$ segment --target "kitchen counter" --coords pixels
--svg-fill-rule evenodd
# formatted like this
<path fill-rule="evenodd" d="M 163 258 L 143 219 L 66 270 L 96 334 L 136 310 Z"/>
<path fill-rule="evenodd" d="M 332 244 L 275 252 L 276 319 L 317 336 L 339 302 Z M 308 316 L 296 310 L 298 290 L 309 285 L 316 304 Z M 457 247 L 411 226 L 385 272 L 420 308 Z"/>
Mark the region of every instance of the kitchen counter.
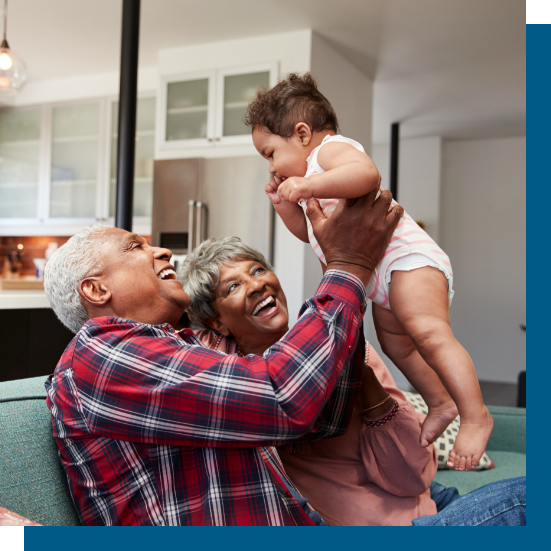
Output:
<path fill-rule="evenodd" d="M 43 290 L 4 290 L 0 289 L 0 310 L 15 309 L 27 309 L 50 308 L 50 305 Z"/>

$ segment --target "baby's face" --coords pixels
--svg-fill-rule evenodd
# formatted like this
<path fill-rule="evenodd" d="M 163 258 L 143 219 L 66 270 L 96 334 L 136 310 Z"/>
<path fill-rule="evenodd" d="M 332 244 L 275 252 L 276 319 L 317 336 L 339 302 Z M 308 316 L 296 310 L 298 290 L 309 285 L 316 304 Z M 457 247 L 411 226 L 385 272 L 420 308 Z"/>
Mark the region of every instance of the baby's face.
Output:
<path fill-rule="evenodd" d="M 289 138 L 284 138 L 272 133 L 265 127 L 256 127 L 253 132 L 252 136 L 255 147 L 260 154 L 270 162 L 269 172 L 283 180 L 290 177 L 297 176 L 304 176 L 307 169 L 307 165 L 306 160 L 310 153 L 310 148 L 304 145 L 300 136 L 296 134 Z"/>

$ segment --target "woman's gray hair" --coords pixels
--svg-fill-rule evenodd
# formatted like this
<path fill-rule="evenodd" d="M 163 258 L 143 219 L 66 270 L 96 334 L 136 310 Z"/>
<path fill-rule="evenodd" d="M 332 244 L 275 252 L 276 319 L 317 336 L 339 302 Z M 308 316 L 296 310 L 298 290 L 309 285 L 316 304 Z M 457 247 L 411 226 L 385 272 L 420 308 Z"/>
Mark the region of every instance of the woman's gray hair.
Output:
<path fill-rule="evenodd" d="M 183 264 L 178 267 L 177 278 L 182 284 L 184 289 L 191 299 L 191 304 L 187 311 L 188 315 L 192 322 L 206 328 L 206 321 L 215 318 L 219 315 L 211 305 L 215 298 L 216 287 L 219 282 L 219 268 L 222 264 L 231 263 L 237 260 L 251 260 L 259 263 L 268 270 L 273 271 L 272 267 L 260 252 L 242 243 L 239 237 L 228 237 L 221 239 L 211 238 L 202 243 L 187 256 Z"/>
<path fill-rule="evenodd" d="M 71 237 L 66 243 L 56 250 L 46 264 L 44 278 L 44 289 L 50 305 L 61 322 L 73 333 L 77 333 L 87 320 L 88 316 L 78 291 L 78 286 L 84 279 L 102 271 L 101 253 L 103 241 L 100 237 L 111 227 L 99 224 L 90 226 Z"/>

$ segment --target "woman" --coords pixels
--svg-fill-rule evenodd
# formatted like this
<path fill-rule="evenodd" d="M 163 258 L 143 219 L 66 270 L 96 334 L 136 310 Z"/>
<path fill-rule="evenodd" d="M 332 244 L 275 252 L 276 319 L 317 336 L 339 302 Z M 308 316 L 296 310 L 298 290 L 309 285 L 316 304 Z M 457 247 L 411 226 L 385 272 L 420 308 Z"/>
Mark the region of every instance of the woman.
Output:
<path fill-rule="evenodd" d="M 432 480 L 438 466 L 434 446 L 420 448 L 419 441 L 421 419 L 397 388 L 390 374 L 374 350 L 366 343 L 366 357 L 362 385 L 348 430 L 343 436 L 312 442 L 296 442 L 278 450 L 287 473 L 302 494 L 330 525 L 525 525 L 525 477 L 494 483 L 460 498 L 455 489 L 446 489 Z M 245 245 L 236 237 L 206 240 L 188 256 L 178 272 L 178 277 L 191 299 L 188 315 L 194 323 L 203 328 L 196 332 L 206 346 L 226 354 L 262 354 L 288 331 L 288 313 L 285 295 L 271 267 L 260 253 Z"/>
<path fill-rule="evenodd" d="M 362 392 L 354 411 L 348 431 L 341 437 L 305 443 L 297 443 L 278 449 L 286 471 L 299 490 L 329 525 L 410 525 L 413 518 L 436 513 L 436 504 L 431 500 L 429 488 L 437 468 L 435 447 L 423 448 L 419 446 L 420 422 L 412 407 L 396 387 L 388 371 L 374 350 L 368 344 L 365 355 L 371 368 L 365 368 Z M 196 331 L 206 346 L 225 353 L 254 354 L 261 355 L 288 331 L 288 316 L 286 298 L 277 278 L 262 255 L 240 242 L 239 238 L 228 238 L 221 240 L 209 239 L 188 256 L 177 276 L 192 299 L 188 313 L 193 322 L 208 329 Z"/>

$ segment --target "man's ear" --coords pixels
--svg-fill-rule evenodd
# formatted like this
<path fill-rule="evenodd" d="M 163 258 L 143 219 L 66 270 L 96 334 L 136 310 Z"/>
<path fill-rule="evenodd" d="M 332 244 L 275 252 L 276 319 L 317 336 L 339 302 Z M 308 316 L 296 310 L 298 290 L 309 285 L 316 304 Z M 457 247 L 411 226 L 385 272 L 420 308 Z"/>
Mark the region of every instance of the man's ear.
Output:
<path fill-rule="evenodd" d="M 89 277 L 82 281 L 79 286 L 79 291 L 81 295 L 86 301 L 92 305 L 101 307 L 108 303 L 111 298 L 111 294 L 100 279 L 95 277 Z"/>
<path fill-rule="evenodd" d="M 312 138 L 312 132 L 310 128 L 305 122 L 300 122 L 295 125 L 295 134 L 300 140 L 303 146 L 307 146 L 310 142 Z"/>
<path fill-rule="evenodd" d="M 229 330 L 226 325 L 221 322 L 219 318 L 212 318 L 206 321 L 206 325 L 222 334 L 223 335 L 227 337 L 231 334 Z"/>

